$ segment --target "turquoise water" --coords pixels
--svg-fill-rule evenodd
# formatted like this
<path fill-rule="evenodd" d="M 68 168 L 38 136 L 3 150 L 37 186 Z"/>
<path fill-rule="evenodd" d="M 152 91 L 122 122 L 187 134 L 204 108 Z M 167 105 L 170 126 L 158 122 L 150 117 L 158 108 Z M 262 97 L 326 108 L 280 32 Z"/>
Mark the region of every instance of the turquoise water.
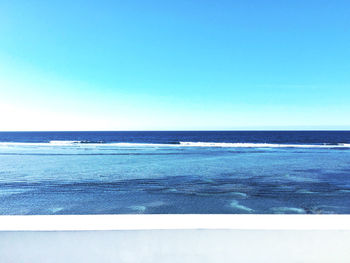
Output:
<path fill-rule="evenodd" d="M 205 147 L 170 145 L 130 145 L 55 143 L 9 143 L 0 145 L 0 214 L 104 214 L 135 213 L 350 213 L 350 150 L 346 148 L 216 147 Z"/>

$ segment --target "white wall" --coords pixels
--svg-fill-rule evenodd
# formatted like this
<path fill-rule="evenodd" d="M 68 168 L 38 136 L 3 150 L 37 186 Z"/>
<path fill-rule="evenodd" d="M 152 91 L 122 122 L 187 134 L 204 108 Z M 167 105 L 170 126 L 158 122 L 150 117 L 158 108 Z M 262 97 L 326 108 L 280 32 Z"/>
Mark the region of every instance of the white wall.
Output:
<path fill-rule="evenodd" d="M 346 263 L 350 262 L 350 231 L 332 230 L 313 231 L 303 230 L 291 230 L 285 231 L 273 230 L 149 230 L 141 231 L 78 231 L 66 232 L 62 231 L 56 232 L 0 232 L 0 263 L 59 263 L 82 262 L 86 263 L 95 262 L 116 262 L 120 263 L 127 262 L 179 262 L 183 263 L 190 262 L 217 262 L 262 263 L 301 262 L 316 263 L 329 262 Z"/>

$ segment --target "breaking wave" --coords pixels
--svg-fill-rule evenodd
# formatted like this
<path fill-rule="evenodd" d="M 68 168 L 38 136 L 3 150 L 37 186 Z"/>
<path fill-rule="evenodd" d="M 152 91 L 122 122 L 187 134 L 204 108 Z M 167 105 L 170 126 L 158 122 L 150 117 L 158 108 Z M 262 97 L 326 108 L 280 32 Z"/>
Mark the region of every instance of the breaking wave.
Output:
<path fill-rule="evenodd" d="M 262 143 L 227 143 L 205 142 L 180 142 L 180 146 L 204 147 L 217 147 L 246 148 L 350 148 L 350 144 L 338 143 L 340 144 L 331 144 L 333 145 L 327 144 L 284 144 Z"/>
<path fill-rule="evenodd" d="M 49 142 L 40 142 L 36 143 L 30 142 L 0 142 L 0 146 L 82 146 L 86 145 L 97 146 L 103 146 L 126 147 L 205 147 L 228 148 L 328 148 L 326 149 L 335 148 L 350 148 L 350 143 L 326 144 L 287 144 L 265 143 L 239 143 L 217 142 L 184 142 L 156 143 L 141 143 L 119 142 L 115 142 L 107 143 L 103 141 L 78 141 L 58 140 L 54 140 Z"/>

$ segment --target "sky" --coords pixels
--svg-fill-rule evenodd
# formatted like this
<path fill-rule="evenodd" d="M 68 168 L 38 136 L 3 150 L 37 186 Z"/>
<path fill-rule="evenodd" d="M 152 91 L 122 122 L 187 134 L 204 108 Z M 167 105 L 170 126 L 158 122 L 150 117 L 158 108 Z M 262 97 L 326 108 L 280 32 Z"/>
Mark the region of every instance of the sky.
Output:
<path fill-rule="evenodd" d="M 350 129 L 350 1 L 302 0 L 233 0 L 121 1 L 89 1 L 85 0 L 67 1 L 1 0 L 0 5 L 0 131 L 51 130 L 223 130 L 250 129 Z"/>

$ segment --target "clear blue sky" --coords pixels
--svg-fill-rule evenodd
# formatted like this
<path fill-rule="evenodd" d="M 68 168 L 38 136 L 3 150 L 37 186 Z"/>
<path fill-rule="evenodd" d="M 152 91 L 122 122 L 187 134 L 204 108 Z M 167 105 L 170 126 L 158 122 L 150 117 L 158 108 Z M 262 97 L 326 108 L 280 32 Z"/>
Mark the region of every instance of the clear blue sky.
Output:
<path fill-rule="evenodd" d="M 0 130 L 154 130 L 229 129 L 328 129 L 350 129 L 350 1 L 301 0 L 279 1 L 257 0 L 203 1 L 64 1 L 1 0 L 0 8 Z"/>

